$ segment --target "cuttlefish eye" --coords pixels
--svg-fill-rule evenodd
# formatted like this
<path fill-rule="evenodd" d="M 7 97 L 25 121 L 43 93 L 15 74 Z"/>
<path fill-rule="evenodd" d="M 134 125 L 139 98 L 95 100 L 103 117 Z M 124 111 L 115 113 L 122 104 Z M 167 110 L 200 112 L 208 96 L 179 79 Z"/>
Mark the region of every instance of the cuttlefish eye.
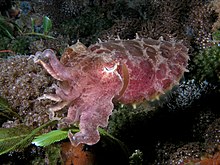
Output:
<path fill-rule="evenodd" d="M 117 64 L 113 64 L 115 65 L 111 67 L 105 66 L 104 67 L 103 71 L 107 73 L 112 73 L 117 69 L 118 65 L 118 63 L 115 63 Z"/>

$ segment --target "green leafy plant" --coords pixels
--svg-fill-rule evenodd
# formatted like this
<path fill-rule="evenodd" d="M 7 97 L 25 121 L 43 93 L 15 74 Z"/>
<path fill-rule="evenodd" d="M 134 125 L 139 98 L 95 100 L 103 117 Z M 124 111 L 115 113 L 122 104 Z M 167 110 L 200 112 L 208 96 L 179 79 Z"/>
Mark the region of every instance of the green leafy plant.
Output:
<path fill-rule="evenodd" d="M 46 16 L 44 16 L 43 21 L 43 25 L 42 23 L 43 29 L 43 33 L 41 33 L 35 32 L 35 19 L 31 18 L 31 28 L 32 28 L 30 33 L 25 33 L 25 35 L 32 35 L 39 36 L 44 38 L 55 39 L 55 38 L 49 35 L 48 34 L 52 28 L 52 22 L 50 18 Z"/>
<path fill-rule="evenodd" d="M 41 126 L 33 130 L 32 130 L 26 126 L 22 126 L 11 128 L 0 128 L 0 155 L 4 154 L 11 151 L 20 150 L 25 148 L 30 145 L 32 141 L 38 132 L 40 132 L 42 129 L 47 127 L 51 125 L 53 125 L 58 121 L 49 121 Z"/>
<path fill-rule="evenodd" d="M 65 129 L 55 130 L 51 131 L 51 132 L 40 135 L 36 137 L 35 138 L 32 142 L 32 144 L 35 144 L 37 146 L 45 147 L 50 145 L 56 142 L 62 141 L 63 140 L 67 138 L 68 138 L 68 132 L 71 131 L 73 133 L 75 133 L 79 131 L 79 129 L 77 128 L 63 128 Z M 100 131 L 101 136 L 107 137 L 109 139 L 118 143 L 122 145 L 122 142 L 108 133 L 103 129 L 99 128 L 99 133 Z"/>
<path fill-rule="evenodd" d="M 43 24 L 44 34 L 47 35 L 52 28 L 52 21 L 48 18 L 50 17 L 45 16 L 43 19 Z"/>
<path fill-rule="evenodd" d="M 35 137 L 35 138 L 32 142 L 32 144 L 36 144 L 34 145 L 39 146 L 43 147 L 48 146 L 53 143 L 58 142 L 67 138 L 68 136 L 68 130 L 54 130 L 50 132 L 49 133 L 43 134 L 39 136 Z M 80 130 L 76 129 L 72 129 L 73 132 L 77 132 Z"/>

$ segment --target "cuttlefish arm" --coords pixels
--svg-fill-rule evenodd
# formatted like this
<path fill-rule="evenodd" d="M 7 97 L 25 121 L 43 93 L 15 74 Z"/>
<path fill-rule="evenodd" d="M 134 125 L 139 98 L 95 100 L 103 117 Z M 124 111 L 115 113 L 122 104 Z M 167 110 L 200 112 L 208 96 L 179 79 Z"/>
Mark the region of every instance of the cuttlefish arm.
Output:
<path fill-rule="evenodd" d="M 66 67 L 61 63 L 60 62 L 57 58 L 54 51 L 50 49 L 47 49 L 42 52 L 39 52 L 39 51 L 35 54 L 34 61 L 36 63 L 38 63 L 42 65 L 47 71 L 51 76 L 60 81 L 68 80 L 69 79 L 73 79 L 73 70 L 68 67 Z M 49 59 L 49 62 L 47 63 L 38 58 L 40 57 L 45 57 Z"/>

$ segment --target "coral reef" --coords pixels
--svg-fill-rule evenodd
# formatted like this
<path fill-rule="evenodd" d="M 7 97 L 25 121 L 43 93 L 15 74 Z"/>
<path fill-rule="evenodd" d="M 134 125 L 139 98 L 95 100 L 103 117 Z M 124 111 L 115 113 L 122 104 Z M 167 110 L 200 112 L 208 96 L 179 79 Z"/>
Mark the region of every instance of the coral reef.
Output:
<path fill-rule="evenodd" d="M 6 59 L 1 59 L 0 62 L 1 73 L 0 80 L 0 93 L 1 97 L 7 99 L 13 110 L 18 113 L 22 117 L 22 121 L 16 118 L 14 122 L 10 121 L 3 124 L 4 127 L 12 127 L 18 124 L 22 123 L 28 126 L 33 127 L 37 127 L 49 120 L 46 106 L 52 103 L 50 101 L 40 102 L 35 100 L 44 92 L 53 91 L 48 88 L 53 82 L 53 81 L 42 68 L 34 64 L 32 60 L 28 60 L 28 56 L 16 56 Z"/>
<path fill-rule="evenodd" d="M 101 32 L 100 31 L 99 38 L 102 40 L 108 40 L 110 38 L 116 38 L 118 36 L 123 39 L 133 39 L 135 35 L 135 33 L 141 30 L 140 28 L 140 24 L 141 24 L 140 20 L 136 19 L 129 19 L 131 20 L 119 21 L 115 21 L 114 25 L 110 28 Z"/>
<path fill-rule="evenodd" d="M 60 27 L 58 31 L 61 34 L 65 36 L 69 36 L 70 40 L 72 41 L 71 45 L 77 41 L 80 37 L 80 41 L 84 43 L 87 46 L 91 45 L 91 43 L 93 43 L 97 42 L 98 38 L 98 34 L 104 30 L 111 27 L 113 24 L 113 20 L 107 17 L 106 15 L 107 15 L 106 11 L 102 8 L 97 7 L 93 7 L 93 8 L 87 10 L 78 17 L 72 20 L 65 20 L 60 23 L 59 26 Z"/>
<path fill-rule="evenodd" d="M 187 22 L 183 25 L 185 34 L 187 38 L 187 40 L 191 41 L 190 43 L 192 48 L 195 50 L 202 49 L 209 47 L 212 44 L 210 43 L 212 39 L 211 36 L 211 32 L 212 26 L 216 19 L 214 10 L 209 6 L 209 3 L 205 3 L 200 1 L 194 1 L 190 4 L 196 6 L 192 8 L 191 9 L 187 17 L 185 21 Z"/>
<path fill-rule="evenodd" d="M 27 2 L 21 2 L 17 5 L 22 9 L 21 16 L 15 21 L 25 32 L 30 31 L 31 24 L 30 17 L 39 21 L 39 16 L 45 15 L 52 19 L 53 25 L 53 34 L 57 35 L 58 34 L 70 45 L 79 39 L 87 46 L 96 42 L 98 38 L 105 40 L 109 38 L 115 38 L 119 35 L 123 39 L 130 39 L 134 38 L 137 32 L 141 37 L 150 37 L 157 40 L 161 35 L 167 40 L 171 40 L 174 38 L 177 40 L 183 40 L 184 44 L 192 51 L 196 48 L 202 48 L 207 47 L 210 43 L 211 36 L 210 31 L 216 19 L 216 10 L 209 5 L 208 1 L 197 0 L 195 1 L 185 1 L 179 2 L 174 0 L 158 1 L 140 1 L 133 3 L 130 1 L 91 1 L 87 0 L 83 1 L 78 1 L 67 0 L 63 1 L 59 0 L 55 0 L 51 1 L 45 0 L 38 2 L 32 0 Z M 29 52 L 34 53 L 32 50 L 33 46 L 30 46 Z M 23 54 L 25 52 L 17 52 Z M 42 27 L 40 24 L 38 28 Z M 45 49 L 48 46 L 44 46 Z"/>
<path fill-rule="evenodd" d="M 79 38 L 87 46 L 97 41 L 97 37 L 105 41 L 109 37 L 114 38 L 118 35 L 123 39 L 130 39 L 134 38 L 136 32 L 142 37 L 150 37 L 157 40 L 161 35 L 167 40 L 174 38 L 178 40 L 183 40 L 186 46 L 190 48 L 190 50 L 194 50 L 194 48 L 202 48 L 209 44 L 209 41 L 211 37 L 210 33 L 213 23 L 217 20 L 214 8 L 210 8 L 209 1 L 198 0 L 192 1 L 182 1 L 180 2 L 175 0 L 157 1 L 150 0 L 146 1 L 141 0 L 134 3 L 127 0 L 123 1 L 119 0 L 115 1 L 78 1 L 72 1 L 68 0 L 64 1 L 58 0 L 48 1 L 44 0 L 44 3 L 37 4 L 35 10 L 38 12 L 48 16 L 54 21 L 55 28 L 57 32 L 69 36 L 71 40 L 75 41 Z M 66 12 L 62 12 L 63 9 Z M 72 8 L 70 13 L 70 8 Z"/>

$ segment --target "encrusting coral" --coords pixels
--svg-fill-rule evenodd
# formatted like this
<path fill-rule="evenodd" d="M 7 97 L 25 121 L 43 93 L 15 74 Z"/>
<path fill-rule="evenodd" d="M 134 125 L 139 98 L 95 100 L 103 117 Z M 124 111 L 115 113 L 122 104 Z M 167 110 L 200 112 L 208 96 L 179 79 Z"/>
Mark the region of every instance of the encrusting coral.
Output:
<path fill-rule="evenodd" d="M 56 90 L 56 94 L 45 94 L 40 99 L 49 99 L 58 102 L 56 106 L 49 109 L 51 119 L 57 119 L 54 112 L 61 110 L 64 106 L 69 106 L 67 117 L 61 120 L 68 124 L 79 122 L 80 131 L 74 135 L 69 131 L 69 137 L 73 145 L 77 145 L 83 143 L 91 145 L 97 143 L 100 137 L 97 129 L 99 126 L 106 127 L 108 123 L 108 119 L 112 112 L 113 108 L 113 100 L 123 104 L 138 103 L 144 100 L 152 100 L 156 99 L 162 94 L 178 83 L 186 69 L 189 57 L 187 51 L 189 50 L 181 43 L 172 41 L 172 42 L 165 41 L 161 38 L 157 40 L 142 38 L 137 37 L 132 40 L 122 40 L 119 38 L 115 40 L 110 40 L 106 42 L 100 42 L 87 48 L 82 43 L 78 42 L 66 49 L 60 60 L 57 59 L 53 50 L 48 49 L 43 52 L 37 52 L 34 58 L 34 61 L 41 64 L 48 72 L 53 77 L 61 82 L 60 86 L 53 85 Z M 49 62 L 47 63 L 40 59 L 41 56 L 49 58 Z"/>
<path fill-rule="evenodd" d="M 22 117 L 22 121 L 17 120 L 13 122 L 9 121 L 3 124 L 3 127 L 12 127 L 21 122 L 26 125 L 33 127 L 37 127 L 49 120 L 47 112 L 46 105 L 52 104 L 50 101 L 40 102 L 36 100 L 42 93 L 52 91 L 49 87 L 50 87 L 53 81 L 43 69 L 37 65 L 34 64 L 32 60 L 28 60 L 28 56 L 16 56 L 14 57 L 10 57 L 6 59 L 0 59 L 0 87 L 1 85 L 0 91 L 0 95 L 8 101 L 14 111 L 18 113 Z"/>

